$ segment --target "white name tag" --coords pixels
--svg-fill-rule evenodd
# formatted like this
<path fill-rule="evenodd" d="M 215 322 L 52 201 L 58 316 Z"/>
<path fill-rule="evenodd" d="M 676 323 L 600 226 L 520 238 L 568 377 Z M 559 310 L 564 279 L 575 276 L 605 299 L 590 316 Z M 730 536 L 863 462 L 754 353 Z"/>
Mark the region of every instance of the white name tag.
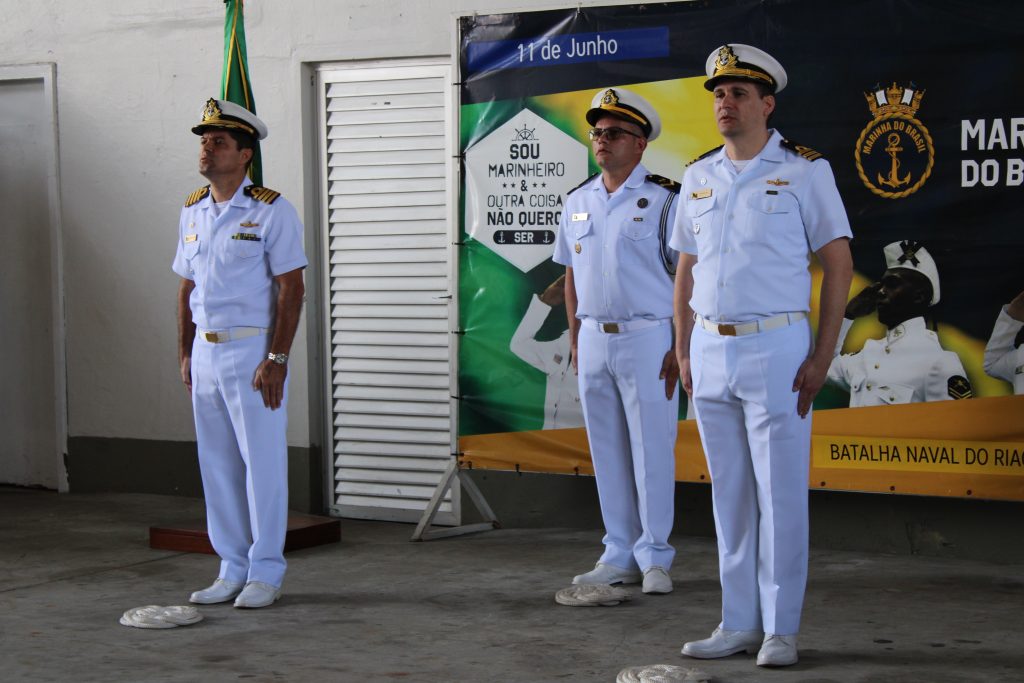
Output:
<path fill-rule="evenodd" d="M 576 222 L 588 220 L 589 216 L 589 213 L 584 212 L 582 213 L 576 213 L 572 214 L 572 222 Z"/>

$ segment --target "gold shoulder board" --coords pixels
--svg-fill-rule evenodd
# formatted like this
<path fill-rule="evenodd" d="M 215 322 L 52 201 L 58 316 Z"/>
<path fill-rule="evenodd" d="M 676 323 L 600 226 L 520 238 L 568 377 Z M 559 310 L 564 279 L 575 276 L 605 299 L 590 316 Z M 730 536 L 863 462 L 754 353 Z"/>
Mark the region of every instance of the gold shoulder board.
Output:
<path fill-rule="evenodd" d="M 671 192 L 678 194 L 680 192 L 681 184 L 668 178 L 655 174 L 650 174 L 646 176 L 646 180 L 656 184 L 666 189 Z"/>
<path fill-rule="evenodd" d="M 249 185 L 244 189 L 244 194 L 264 203 L 271 204 L 280 196 L 280 193 L 271 189 L 265 187 L 253 185 Z"/>
<path fill-rule="evenodd" d="M 721 149 L 723 146 L 723 144 L 708 151 L 696 158 L 688 162 L 684 167 L 687 167 L 715 153 Z"/>
<path fill-rule="evenodd" d="M 578 185 L 574 187 L 566 193 L 566 196 L 579 189 L 588 183 L 599 175 L 601 173 L 595 173 L 582 182 Z"/>
<path fill-rule="evenodd" d="M 185 202 L 185 206 L 189 207 L 195 204 L 207 196 L 210 191 L 210 186 L 208 185 L 194 191 L 188 196 Z"/>
<path fill-rule="evenodd" d="M 780 143 L 784 146 L 810 162 L 824 157 L 821 153 L 804 145 L 785 139 Z"/>

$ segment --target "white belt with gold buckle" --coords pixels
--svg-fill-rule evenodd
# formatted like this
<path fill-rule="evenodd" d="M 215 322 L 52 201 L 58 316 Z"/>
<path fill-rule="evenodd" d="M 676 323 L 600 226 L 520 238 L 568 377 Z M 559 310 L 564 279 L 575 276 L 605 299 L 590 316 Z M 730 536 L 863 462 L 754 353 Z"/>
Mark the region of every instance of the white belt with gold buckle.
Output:
<path fill-rule="evenodd" d="M 615 334 L 629 331 L 633 331 L 667 323 L 669 319 L 660 319 L 656 320 L 648 319 L 636 319 L 625 322 L 601 322 L 588 318 L 584 318 L 582 322 L 599 331 L 609 334 Z"/>
<path fill-rule="evenodd" d="M 270 330 L 265 328 L 251 327 L 235 327 L 224 330 L 201 330 L 197 331 L 198 335 L 207 342 L 214 343 L 222 343 L 258 335 L 265 334 Z"/>
<path fill-rule="evenodd" d="M 789 312 L 762 319 L 739 323 L 717 323 L 709 320 L 698 314 L 694 316 L 695 322 L 706 331 L 719 336 L 742 336 L 771 330 L 787 326 L 805 319 L 807 314 L 803 312 Z"/>

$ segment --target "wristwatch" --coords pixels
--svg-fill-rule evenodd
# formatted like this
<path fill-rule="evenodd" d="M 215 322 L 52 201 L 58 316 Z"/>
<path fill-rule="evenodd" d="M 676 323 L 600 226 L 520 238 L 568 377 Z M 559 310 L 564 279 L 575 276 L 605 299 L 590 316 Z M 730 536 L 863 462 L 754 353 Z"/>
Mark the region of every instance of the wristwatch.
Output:
<path fill-rule="evenodd" d="M 279 365 L 285 365 L 288 360 L 288 354 L 282 353 L 277 353 L 269 352 L 267 358 L 271 361 Z"/>

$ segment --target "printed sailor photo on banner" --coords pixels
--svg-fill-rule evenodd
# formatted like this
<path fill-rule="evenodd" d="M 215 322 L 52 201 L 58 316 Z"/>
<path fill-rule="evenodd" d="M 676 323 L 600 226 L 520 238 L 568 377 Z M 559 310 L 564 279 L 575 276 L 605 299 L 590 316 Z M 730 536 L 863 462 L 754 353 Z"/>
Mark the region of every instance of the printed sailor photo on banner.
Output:
<path fill-rule="evenodd" d="M 1017 3 L 996 0 L 979 13 L 954 4 L 908 0 L 897 7 L 880 0 L 849 6 L 798 0 L 715 0 L 708 3 L 610 6 L 465 17 L 460 22 L 460 116 L 463 183 L 461 196 L 459 374 L 460 449 L 474 466 L 576 473 L 592 472 L 583 429 L 559 418 L 573 385 L 566 375 L 564 309 L 556 282 L 563 271 L 550 259 L 567 193 L 599 170 L 588 148 L 587 123 L 577 116 L 599 87 L 626 88 L 664 112 L 661 134 L 643 154 L 649 171 L 679 181 L 686 164 L 722 144 L 702 82 L 707 51 L 728 41 L 762 47 L 787 66 L 790 79 L 807 87 L 785 90 L 768 126 L 784 131 L 792 148 L 829 161 L 853 231 L 854 276 L 841 335 L 826 385 L 816 398 L 811 483 L 822 488 L 1024 499 L 1024 405 L 1024 299 L 1020 265 L 1024 260 L 1024 232 L 1015 228 L 1024 181 L 1024 90 L 996 86 L 1014 80 L 1024 66 L 1024 22 L 998 19 L 1022 16 Z M 677 445 L 677 479 L 706 482 L 708 474 L 694 426 L 681 423 Z M 821 269 L 812 258 L 810 322 L 816 330 Z M 780 175 L 770 189 L 780 198 L 800 191 Z M 874 452 L 850 448 L 853 443 L 878 446 Z M 754 235 L 771 249 L 773 234 Z M 684 394 L 679 418 L 689 417 Z"/>

